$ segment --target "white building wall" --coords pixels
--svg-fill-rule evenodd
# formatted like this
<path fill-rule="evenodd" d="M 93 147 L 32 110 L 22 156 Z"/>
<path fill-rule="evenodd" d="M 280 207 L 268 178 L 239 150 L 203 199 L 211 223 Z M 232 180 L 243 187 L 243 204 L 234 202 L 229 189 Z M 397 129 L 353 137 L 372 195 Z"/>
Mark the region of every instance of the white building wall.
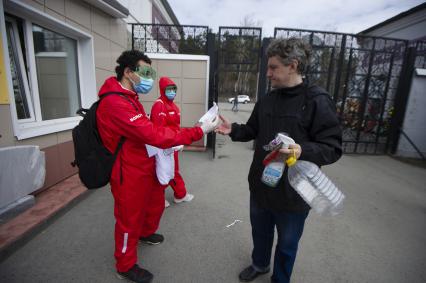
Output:
<path fill-rule="evenodd" d="M 426 83 L 426 69 L 417 69 L 414 73 L 406 111 L 403 126 L 403 130 L 424 155 L 426 156 Z M 398 156 L 419 158 L 420 156 L 413 147 L 403 135 L 400 135 L 397 152 Z"/>
<path fill-rule="evenodd" d="M 426 9 L 423 9 L 412 14 L 408 16 L 383 26 L 365 34 L 365 35 L 374 36 L 390 37 L 395 38 L 409 40 L 413 40 L 425 37 L 426 35 Z"/>

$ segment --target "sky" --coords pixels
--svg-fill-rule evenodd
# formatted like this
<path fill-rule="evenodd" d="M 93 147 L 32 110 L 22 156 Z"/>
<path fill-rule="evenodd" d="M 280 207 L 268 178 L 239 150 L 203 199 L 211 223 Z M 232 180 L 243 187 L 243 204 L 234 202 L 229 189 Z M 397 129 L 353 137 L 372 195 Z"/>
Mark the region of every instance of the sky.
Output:
<path fill-rule="evenodd" d="M 273 36 L 274 27 L 294 28 L 357 33 L 418 5 L 425 1 L 418 0 L 302 0 L 168 0 L 181 25 L 206 25 L 213 29 L 213 32 L 217 32 L 219 26 L 241 26 L 245 18 L 262 28 L 262 34 L 266 36 Z"/>

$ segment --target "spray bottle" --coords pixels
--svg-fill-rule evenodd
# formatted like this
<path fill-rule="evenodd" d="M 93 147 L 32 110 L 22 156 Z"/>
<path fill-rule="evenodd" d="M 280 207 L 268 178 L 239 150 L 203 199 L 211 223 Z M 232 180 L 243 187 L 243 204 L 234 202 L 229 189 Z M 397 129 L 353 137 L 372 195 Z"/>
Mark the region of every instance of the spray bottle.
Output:
<path fill-rule="evenodd" d="M 288 148 L 292 144 L 296 142 L 285 133 L 278 133 L 275 139 L 270 142 L 269 144 L 264 146 L 263 148 L 268 151 L 273 151 L 262 161 L 265 166 L 261 179 L 263 183 L 273 188 L 275 188 L 281 179 L 286 165 L 283 160 L 277 160 L 277 156 L 279 155 L 279 149 L 284 148 Z M 286 161 L 287 164 L 295 164 L 296 160 L 295 156 L 290 156 Z"/>

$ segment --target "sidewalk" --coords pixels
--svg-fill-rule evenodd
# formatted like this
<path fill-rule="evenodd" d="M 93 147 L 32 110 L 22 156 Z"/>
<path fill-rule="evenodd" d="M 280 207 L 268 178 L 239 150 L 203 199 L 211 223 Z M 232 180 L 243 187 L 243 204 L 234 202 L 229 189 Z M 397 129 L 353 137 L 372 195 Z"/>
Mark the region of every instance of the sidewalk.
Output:
<path fill-rule="evenodd" d="M 312 213 L 308 218 L 294 270 L 292 282 L 304 283 L 319 282 L 335 283 L 350 282 L 426 282 L 426 194 L 425 181 L 426 169 L 410 166 L 386 156 L 345 155 L 337 164 L 323 168 L 347 196 L 344 213 L 334 218 L 321 217 Z M 166 197 L 173 204 L 165 211 L 159 231 L 165 235 L 165 242 L 158 246 L 139 246 L 139 263 L 155 274 L 154 282 L 198 283 L 221 282 L 238 282 L 238 272 L 250 263 L 251 243 L 248 201 L 249 197 L 247 176 L 252 157 L 252 143 L 232 143 L 228 137 L 218 136 L 216 160 L 210 160 L 210 153 L 196 152 L 182 152 L 181 169 L 189 190 L 196 198 L 190 203 L 174 205 L 171 189 L 166 190 Z M 90 194 L 80 202 L 0 264 L 0 282 L 124 282 L 115 278 L 113 252 L 113 233 L 114 225 L 112 196 L 108 189 L 101 189 Z M 230 112 L 232 104 L 220 104 L 223 114 L 232 121 L 245 122 L 249 115 L 252 104 L 240 105 L 240 112 Z M 258 278 L 255 282 L 269 282 L 269 275 Z M 226 227 L 237 219 L 242 221 Z"/>

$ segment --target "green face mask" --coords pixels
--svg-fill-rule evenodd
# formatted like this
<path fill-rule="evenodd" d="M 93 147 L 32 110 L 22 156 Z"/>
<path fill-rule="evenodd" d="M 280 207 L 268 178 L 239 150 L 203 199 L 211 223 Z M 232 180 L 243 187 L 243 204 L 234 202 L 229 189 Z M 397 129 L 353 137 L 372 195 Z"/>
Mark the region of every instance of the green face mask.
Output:
<path fill-rule="evenodd" d="M 135 73 L 144 78 L 155 80 L 156 78 L 156 72 L 151 66 L 145 65 L 143 66 L 138 66 L 135 71 Z"/>

